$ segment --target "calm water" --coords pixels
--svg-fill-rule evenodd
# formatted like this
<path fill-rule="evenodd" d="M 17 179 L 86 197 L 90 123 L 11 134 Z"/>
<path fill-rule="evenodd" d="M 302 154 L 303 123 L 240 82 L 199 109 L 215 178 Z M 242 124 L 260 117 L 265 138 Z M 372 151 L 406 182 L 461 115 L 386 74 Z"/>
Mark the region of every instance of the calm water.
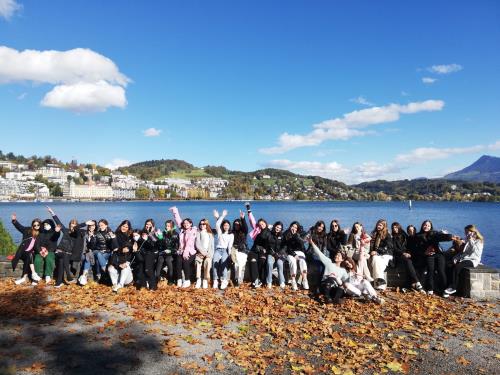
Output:
<path fill-rule="evenodd" d="M 419 228 L 422 220 L 431 219 L 436 229 L 445 229 L 452 233 L 463 235 L 463 227 L 468 224 L 476 224 L 485 237 L 485 249 L 483 255 L 483 263 L 500 268 L 500 204 L 496 203 L 421 202 L 414 202 L 412 211 L 408 209 L 407 203 L 399 202 L 252 202 L 253 211 L 256 218 L 262 217 L 271 223 L 277 220 L 283 221 L 286 227 L 291 221 L 298 220 L 306 228 L 314 224 L 315 220 L 321 219 L 328 223 L 335 218 L 339 219 L 343 228 L 351 226 L 354 221 L 361 221 L 370 232 L 378 218 L 385 218 L 389 222 L 398 221 L 405 227 L 409 224 L 413 224 Z M 135 227 L 141 227 L 147 218 L 153 218 L 158 224 L 171 217 L 168 208 L 175 204 L 179 209 L 182 217 L 190 217 L 195 222 L 206 217 L 213 223 L 212 209 L 222 211 L 225 207 L 229 212 L 229 219 L 234 219 L 244 207 L 244 202 L 193 202 L 121 202 L 49 203 L 65 224 L 72 218 L 77 218 L 80 222 L 90 219 L 106 218 L 113 229 L 125 218 L 129 219 Z M 10 214 L 15 211 L 21 224 L 29 225 L 33 217 L 47 218 L 49 216 L 44 203 L 0 203 L 0 218 L 17 243 L 20 239 L 20 235 L 10 223 Z"/>

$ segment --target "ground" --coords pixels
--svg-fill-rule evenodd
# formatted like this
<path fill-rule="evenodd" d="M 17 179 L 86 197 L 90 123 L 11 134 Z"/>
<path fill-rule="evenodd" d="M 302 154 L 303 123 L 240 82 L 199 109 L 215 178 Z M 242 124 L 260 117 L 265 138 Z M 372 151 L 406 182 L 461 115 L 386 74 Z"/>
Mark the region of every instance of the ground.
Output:
<path fill-rule="evenodd" d="M 181 289 L 163 284 L 156 292 L 126 288 L 115 294 L 109 287 L 92 283 L 84 287 L 72 285 L 57 289 L 42 283 L 38 286 L 15 286 L 12 279 L 2 279 L 0 283 L 0 374 L 195 374 L 213 372 L 232 374 L 247 373 L 313 374 L 394 373 L 429 374 L 496 373 L 500 363 L 499 338 L 499 301 L 486 303 L 459 298 L 443 299 L 437 296 L 387 291 L 384 296 L 386 302 L 381 306 L 361 300 L 347 299 L 341 306 L 325 305 L 303 291 L 299 292 L 248 288 L 230 288 L 225 291 Z"/>

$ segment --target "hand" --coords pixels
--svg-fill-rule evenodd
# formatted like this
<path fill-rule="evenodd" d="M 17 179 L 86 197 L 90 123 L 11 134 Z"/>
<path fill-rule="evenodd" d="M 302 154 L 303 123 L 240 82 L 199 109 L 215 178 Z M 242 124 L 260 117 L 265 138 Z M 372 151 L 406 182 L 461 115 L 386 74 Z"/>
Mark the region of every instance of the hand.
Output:
<path fill-rule="evenodd" d="M 406 253 L 406 252 L 402 254 L 405 258 L 411 258 L 411 254 L 410 253 Z"/>
<path fill-rule="evenodd" d="M 115 233 L 111 231 L 110 233 L 109 231 L 109 234 L 110 238 L 114 239 L 116 237 Z"/>
<path fill-rule="evenodd" d="M 126 268 L 127 264 L 125 263 L 123 263 L 118 266 L 122 269 Z"/>
<path fill-rule="evenodd" d="M 242 219 L 246 218 L 245 217 L 244 211 L 243 213 L 240 209 L 239 213 L 240 211 L 240 218 Z"/>
<path fill-rule="evenodd" d="M 224 217 L 227 216 L 228 212 L 228 211 L 224 209 L 222 213 L 222 217 L 223 215 Z"/>
<path fill-rule="evenodd" d="M 453 264 L 457 264 L 457 259 L 453 259 Z"/>
<path fill-rule="evenodd" d="M 57 226 L 56 224 L 55 230 L 56 232 L 60 232 L 62 228 L 62 225 L 58 224 Z"/>
<path fill-rule="evenodd" d="M 122 250 L 123 253 L 128 253 L 129 252 L 129 248 L 128 247 L 124 247 Z"/>
<path fill-rule="evenodd" d="M 215 209 L 214 208 L 213 213 L 214 217 L 217 219 L 218 219 L 220 215 L 219 214 L 217 210 Z"/>
<path fill-rule="evenodd" d="M 143 233 L 141 236 L 143 240 L 147 240 L 148 238 L 148 237 L 147 233 Z"/>
<path fill-rule="evenodd" d="M 92 225 L 95 223 L 91 220 L 86 221 L 85 223 L 87 226 Z"/>
<path fill-rule="evenodd" d="M 374 256 L 378 254 L 376 251 L 371 251 L 370 254 L 372 256 Z"/>
<path fill-rule="evenodd" d="M 55 215 L 54 211 L 48 206 L 46 206 L 47 209 L 49 213 L 53 216 Z"/>
<path fill-rule="evenodd" d="M 175 206 L 173 206 L 169 208 L 169 211 L 173 213 L 176 211 L 177 211 L 177 207 Z"/>
<path fill-rule="evenodd" d="M 138 250 L 138 246 L 137 242 L 135 242 L 132 247 L 133 248 L 133 252 L 136 252 Z"/>
<path fill-rule="evenodd" d="M 15 213 L 12 213 L 11 215 L 11 219 L 12 221 L 16 221 L 17 219 L 17 217 Z"/>
<path fill-rule="evenodd" d="M 252 210 L 251 209 L 250 203 L 248 201 L 247 203 L 246 201 L 245 206 L 247 210 L 248 211 Z"/>

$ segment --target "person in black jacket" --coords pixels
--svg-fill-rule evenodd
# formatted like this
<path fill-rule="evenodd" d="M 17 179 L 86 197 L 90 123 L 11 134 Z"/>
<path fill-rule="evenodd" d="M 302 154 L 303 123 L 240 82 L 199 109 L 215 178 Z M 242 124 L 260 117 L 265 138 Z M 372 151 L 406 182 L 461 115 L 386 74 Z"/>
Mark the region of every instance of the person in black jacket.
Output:
<path fill-rule="evenodd" d="M 439 232 L 433 230 L 433 226 L 431 220 L 425 220 L 422 224 L 416 240 L 417 241 L 416 248 L 424 257 L 427 269 L 426 291 L 430 295 L 434 294 L 434 276 L 437 265 L 437 271 L 440 283 L 440 291 L 447 287 L 446 266 L 446 259 L 439 245 L 440 242 L 446 242 L 451 241 L 457 237 L 443 231 Z"/>
<path fill-rule="evenodd" d="M 81 274 L 78 279 L 78 283 L 83 286 L 87 284 L 88 281 L 87 278 L 88 273 L 91 267 L 97 268 L 96 265 L 95 254 L 98 250 L 97 245 L 96 235 L 97 231 L 97 222 L 94 220 L 90 220 L 86 222 L 87 225 L 87 229 L 84 235 L 82 255 L 81 256 Z"/>
<path fill-rule="evenodd" d="M 372 273 L 372 277 L 374 278 L 374 285 L 377 290 L 385 290 L 387 284 L 384 273 L 386 268 L 393 259 L 393 243 L 391 235 L 388 231 L 386 219 L 379 219 L 371 235 L 370 249 Z"/>
<path fill-rule="evenodd" d="M 157 278 L 155 274 L 156 270 L 156 263 L 159 251 L 158 241 L 163 239 L 162 231 L 156 231 L 153 219 L 146 219 L 141 235 L 142 242 L 140 243 L 141 249 L 141 254 L 143 258 L 144 274 L 144 279 L 137 281 L 138 288 L 146 287 L 152 290 L 157 290 Z"/>
<path fill-rule="evenodd" d="M 133 251 L 131 242 L 127 242 L 127 246 L 120 247 L 115 251 L 112 254 L 109 262 L 108 269 L 112 284 L 112 291 L 117 292 L 126 285 L 133 283 L 133 277 L 132 270 L 130 264 L 132 256 L 132 251 Z"/>
<path fill-rule="evenodd" d="M 260 227 L 260 231 L 255 238 L 250 253 L 249 251 L 248 259 L 250 263 L 250 273 L 253 287 L 258 288 L 262 285 L 261 280 L 263 281 L 266 276 L 267 248 L 268 239 L 271 235 L 271 232 L 268 227 L 267 221 L 261 218 L 257 222 L 257 226 Z"/>
<path fill-rule="evenodd" d="M 402 227 L 398 222 L 391 223 L 391 231 L 393 242 L 394 258 L 395 264 L 402 263 L 408 273 L 412 288 L 417 291 L 423 291 L 423 288 L 420 282 L 415 269 L 410 251 L 408 249 L 409 237 L 405 232 Z"/>
<path fill-rule="evenodd" d="M 233 248 L 231 250 L 231 256 L 232 262 L 234 266 L 234 278 L 237 286 L 242 285 L 244 278 L 246 265 L 249 251 L 247 241 L 248 230 L 248 226 L 246 221 L 244 212 L 240 211 L 240 217 L 234 220 L 232 226 L 232 232 L 234 236 Z"/>
<path fill-rule="evenodd" d="M 163 232 L 163 238 L 159 240 L 158 247 L 159 251 L 157 263 L 156 268 L 156 275 L 158 282 L 161 275 L 161 271 L 166 269 L 167 283 L 174 283 L 173 267 L 174 261 L 174 256 L 176 256 L 179 246 L 179 234 L 175 228 L 175 224 L 173 220 L 167 220 L 165 223 L 165 228 Z"/>
<path fill-rule="evenodd" d="M 18 285 L 25 283 L 28 279 L 28 277 L 31 277 L 32 281 L 36 283 L 41 279 L 35 270 L 33 261 L 35 249 L 39 240 L 39 235 L 42 223 L 40 219 L 37 218 L 32 220 L 31 227 L 25 227 L 17 221 L 17 217 L 14 212 L 11 216 L 11 221 L 15 228 L 22 234 L 22 238 L 12 262 L 13 271 L 15 271 L 19 260 L 23 260 L 23 266 L 22 277 L 14 282 Z"/>
<path fill-rule="evenodd" d="M 326 247 L 330 257 L 333 261 L 336 254 L 341 248 L 341 246 L 346 245 L 347 241 L 347 236 L 344 230 L 341 229 L 339 221 L 335 219 L 331 221 L 330 227 L 330 231 L 327 236 L 326 243 Z"/>
<path fill-rule="evenodd" d="M 282 230 L 283 226 L 282 222 L 278 221 L 274 223 L 269 236 L 267 238 L 266 248 L 267 252 L 267 274 L 266 279 L 268 288 L 272 288 L 272 272 L 275 265 L 278 269 L 278 275 L 280 288 L 285 289 L 285 279 L 283 270 L 284 268 L 284 262 L 287 256 L 286 249 L 284 247 L 283 234 Z"/>
<path fill-rule="evenodd" d="M 55 263 L 55 252 L 60 233 L 55 231 L 55 222 L 51 219 L 47 219 L 42 222 L 42 226 L 39 237 L 40 241 L 36 247 L 35 250 L 34 262 L 35 270 L 39 275 L 43 274 L 45 277 L 45 281 L 47 284 L 51 282 L 51 279 L 54 273 Z M 44 243 L 43 249 L 39 244 Z"/>
<path fill-rule="evenodd" d="M 101 219 L 98 223 L 98 229 L 95 235 L 95 248 L 94 252 L 96 260 L 97 266 L 97 279 L 100 280 L 102 275 L 107 275 L 107 266 L 112 253 L 118 249 L 118 245 L 115 233 L 109 228 L 107 220 Z"/>
<path fill-rule="evenodd" d="M 298 289 L 296 277 L 297 273 L 297 262 L 299 267 L 301 275 L 301 282 L 304 289 L 308 290 L 309 288 L 307 276 L 307 266 L 305 253 L 304 238 L 306 234 L 298 221 L 293 221 L 283 235 L 284 239 L 284 247 L 287 253 L 287 258 L 289 265 L 291 280 L 291 284 L 293 291 Z"/>

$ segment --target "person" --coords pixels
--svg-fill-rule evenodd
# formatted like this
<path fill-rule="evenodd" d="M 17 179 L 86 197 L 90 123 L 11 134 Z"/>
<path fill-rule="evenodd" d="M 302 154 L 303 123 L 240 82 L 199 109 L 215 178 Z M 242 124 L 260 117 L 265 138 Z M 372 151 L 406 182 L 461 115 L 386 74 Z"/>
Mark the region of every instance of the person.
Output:
<path fill-rule="evenodd" d="M 191 286 L 191 271 L 196 254 L 195 243 L 198 229 L 193 226 L 193 221 L 189 218 L 181 219 L 178 208 L 174 206 L 169 209 L 173 213 L 175 223 L 181 230 L 179 237 L 179 243 L 180 243 L 176 259 L 177 283 L 177 287 L 187 288 Z M 184 273 L 184 282 L 182 278 L 182 273 Z"/>
<path fill-rule="evenodd" d="M 268 237 L 270 236 L 270 232 L 267 221 L 261 217 L 257 222 L 255 219 L 249 203 L 247 201 L 246 205 L 249 221 L 252 229 L 250 235 L 253 241 L 252 247 L 248 255 L 248 260 L 250 264 L 250 275 L 253 288 L 260 288 L 265 278 L 267 255 L 267 251 L 266 246 Z"/>
<path fill-rule="evenodd" d="M 340 226 L 339 220 L 335 219 L 330 222 L 330 230 L 327 235 L 326 242 L 326 247 L 331 259 L 334 254 L 341 249 L 341 247 L 347 244 L 347 237 L 345 232 Z"/>
<path fill-rule="evenodd" d="M 409 237 L 402 227 L 400 223 L 394 221 L 391 225 L 391 233 L 393 241 L 393 247 L 395 259 L 395 263 L 402 263 L 408 274 L 411 284 L 411 288 L 419 292 L 423 292 L 423 287 L 420 282 L 416 271 L 412 261 L 412 256 L 408 248 Z"/>
<path fill-rule="evenodd" d="M 208 284 L 210 279 L 210 272 L 212 264 L 212 260 L 214 257 L 214 238 L 212 230 L 207 219 L 202 219 L 199 223 L 195 244 L 197 252 L 195 259 L 197 281 L 196 282 L 195 288 L 198 289 L 202 287 L 204 289 L 208 288 Z"/>
<path fill-rule="evenodd" d="M 444 297 L 447 297 L 452 294 L 456 293 L 459 281 L 464 268 L 474 268 L 478 266 L 481 260 L 481 257 L 484 245 L 484 238 L 474 224 L 470 224 L 464 228 L 465 240 L 457 240 L 462 247 L 463 245 L 463 250 L 453 257 L 452 279 L 447 289 L 445 290 Z"/>
<path fill-rule="evenodd" d="M 428 295 L 433 295 L 435 291 L 434 274 L 437 265 L 437 271 L 442 290 L 444 289 L 447 283 L 447 279 L 445 267 L 446 265 L 446 259 L 439 245 L 440 242 L 447 242 L 453 240 L 454 236 L 444 231 L 434 231 L 432 222 L 429 219 L 422 222 L 421 227 L 416 239 L 418 252 L 420 252 L 424 257 L 427 270 L 426 290 Z"/>
<path fill-rule="evenodd" d="M 112 252 L 118 250 L 118 245 L 115 234 L 109 227 L 108 221 L 106 219 L 102 219 L 98 221 L 98 229 L 95 233 L 95 246 L 94 255 L 96 260 L 97 272 L 97 278 L 100 282 L 102 275 L 107 275 L 107 268 L 108 262 Z"/>
<path fill-rule="evenodd" d="M 267 238 L 266 248 L 267 252 L 267 274 L 266 278 L 267 284 L 267 288 L 272 288 L 272 284 L 273 268 L 276 266 L 278 270 L 278 279 L 280 288 L 285 290 L 284 262 L 287 257 L 286 249 L 284 248 L 282 227 L 283 229 L 283 224 L 280 220 L 273 224 L 270 234 Z"/>
<path fill-rule="evenodd" d="M 39 246 L 35 248 L 34 264 L 36 273 L 45 277 L 46 285 L 51 282 L 55 267 L 55 253 L 60 233 L 55 231 L 55 222 L 51 219 L 47 219 L 42 222 L 41 230 L 39 236 L 40 239 Z"/>
<path fill-rule="evenodd" d="M 223 210 L 222 215 L 219 215 L 218 211 L 214 209 L 213 214 L 217 221 L 216 223 L 217 239 L 213 259 L 213 288 L 218 290 L 219 278 L 221 282 L 220 286 L 222 290 L 226 289 L 228 285 L 228 260 L 234 241 L 234 235 L 230 232 L 231 226 L 230 222 L 224 218 L 227 216 L 227 210 Z"/>
<path fill-rule="evenodd" d="M 11 216 L 11 221 L 15 228 L 22 234 L 22 238 L 12 262 L 12 268 L 14 272 L 20 259 L 23 261 L 22 277 L 15 281 L 16 286 L 25 283 L 30 276 L 32 281 L 35 283 L 41 280 L 41 277 L 36 273 L 33 261 L 35 248 L 36 248 L 38 244 L 41 225 L 41 219 L 37 218 L 33 219 L 30 227 L 26 227 L 19 223 L 17 216 L 14 212 Z"/>
<path fill-rule="evenodd" d="M 342 252 L 337 252 L 334 257 L 334 262 L 319 249 L 312 239 L 312 235 L 307 237 L 311 249 L 314 253 L 314 254 L 324 266 L 325 270 L 322 277 L 320 288 L 325 297 L 326 303 L 341 304 L 341 298 L 344 294 L 343 284 L 348 281 L 349 277 L 348 273 L 341 265 L 344 260 Z"/>
<path fill-rule="evenodd" d="M 163 238 L 162 230 L 156 230 L 154 220 L 152 219 L 147 219 L 141 232 L 141 250 L 143 270 L 140 274 L 141 278 L 139 279 L 137 284 L 138 288 L 145 287 L 150 290 L 157 290 L 156 264 L 159 251 L 159 243 Z"/>
<path fill-rule="evenodd" d="M 368 261 L 370 258 L 370 246 L 371 238 L 364 229 L 363 225 L 359 222 L 355 222 L 353 225 L 347 240 L 347 246 L 349 246 L 354 250 L 352 259 L 356 261 L 357 267 L 357 272 L 363 275 L 369 282 L 373 282 L 374 280 L 371 275 L 370 270 L 368 266 Z"/>
<path fill-rule="evenodd" d="M 359 297 L 363 295 L 367 300 L 372 301 L 378 304 L 384 304 L 384 299 L 378 296 L 376 291 L 368 280 L 362 274 L 357 272 L 357 266 L 354 260 L 350 258 L 346 258 L 342 264 L 348 273 L 349 277 L 348 281 L 344 285 L 345 290 L 348 295 Z"/>
<path fill-rule="evenodd" d="M 388 265 L 393 259 L 393 247 L 392 236 L 388 231 L 386 219 L 379 219 L 376 224 L 374 229 L 371 235 L 370 250 L 372 273 L 375 288 L 379 290 L 385 290 L 387 285 L 384 272 Z"/>
<path fill-rule="evenodd" d="M 78 279 L 78 283 L 83 286 L 87 284 L 88 280 L 88 274 L 89 270 L 93 267 L 97 267 L 95 259 L 95 254 L 97 250 L 97 243 L 96 236 L 97 222 L 94 220 L 90 220 L 86 222 L 87 228 L 84 238 L 84 248 L 82 252 L 81 265 L 82 273 Z M 97 269 L 96 272 L 97 275 Z"/>
<path fill-rule="evenodd" d="M 166 269 L 167 282 L 173 282 L 173 267 L 174 257 L 178 250 L 179 246 L 179 235 L 174 224 L 173 220 L 165 220 L 165 228 L 163 232 L 163 239 L 159 241 L 159 251 L 156 270 L 156 275 L 159 282 L 161 271 Z"/>
<path fill-rule="evenodd" d="M 302 287 L 307 291 L 309 287 L 307 276 L 307 267 L 304 242 L 302 238 L 303 230 L 299 222 L 295 221 L 290 224 L 283 236 L 284 238 L 284 244 L 287 254 L 287 258 L 289 266 L 291 279 L 291 285 L 293 290 L 298 290 L 297 279 L 296 281 L 297 269 L 297 262 L 301 273 Z"/>
<path fill-rule="evenodd" d="M 248 228 L 246 221 L 244 212 L 240 211 L 240 216 L 233 221 L 232 230 L 234 237 L 233 247 L 231 251 L 231 257 L 234 267 L 234 276 L 236 286 L 242 285 L 244 278 L 247 260 L 249 251 L 247 242 Z"/>

